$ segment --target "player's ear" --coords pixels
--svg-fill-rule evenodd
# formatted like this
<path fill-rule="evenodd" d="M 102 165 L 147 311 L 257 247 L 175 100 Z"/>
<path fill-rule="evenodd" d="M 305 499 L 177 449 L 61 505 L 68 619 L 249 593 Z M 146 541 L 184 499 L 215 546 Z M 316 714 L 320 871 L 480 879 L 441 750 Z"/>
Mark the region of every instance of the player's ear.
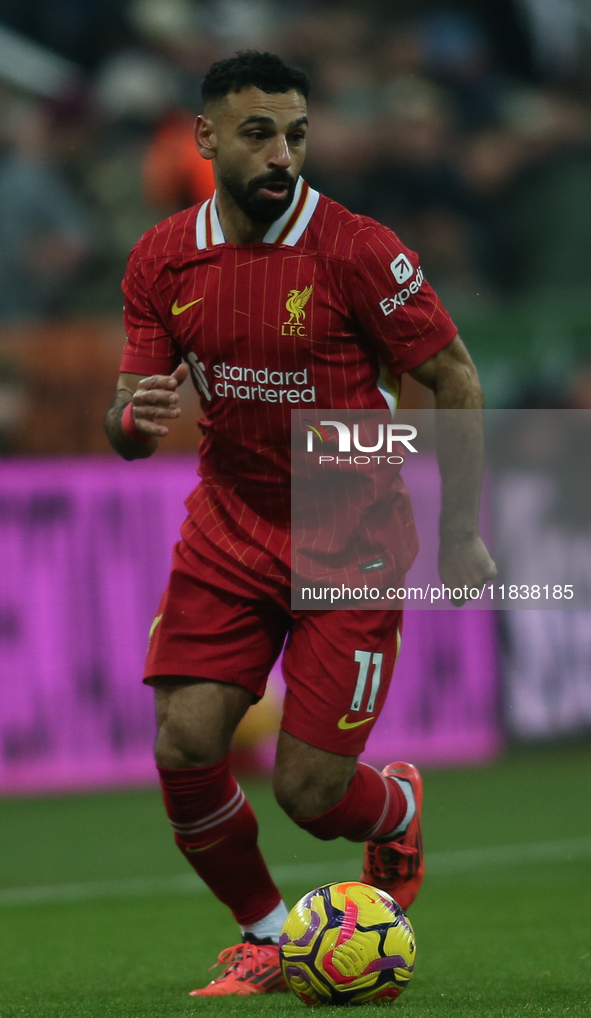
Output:
<path fill-rule="evenodd" d="M 212 122 L 206 116 L 200 115 L 196 118 L 195 127 L 195 138 L 197 147 L 200 154 L 203 158 L 211 160 L 215 157 L 216 151 L 217 140 Z"/>

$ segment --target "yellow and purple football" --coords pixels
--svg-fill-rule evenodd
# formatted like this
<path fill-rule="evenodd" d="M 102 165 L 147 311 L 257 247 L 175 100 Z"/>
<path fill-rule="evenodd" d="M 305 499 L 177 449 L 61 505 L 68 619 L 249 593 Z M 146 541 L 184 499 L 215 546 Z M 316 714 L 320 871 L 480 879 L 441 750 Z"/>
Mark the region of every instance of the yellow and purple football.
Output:
<path fill-rule="evenodd" d="M 279 943 L 283 974 L 292 991 L 308 1005 L 350 1005 L 370 1003 L 385 1004 L 394 1001 L 406 987 L 414 970 L 416 951 L 414 931 L 402 908 L 386 892 L 359 882 L 344 881 L 329 884 L 312 890 L 302 897 L 291 910 L 284 924 Z"/>

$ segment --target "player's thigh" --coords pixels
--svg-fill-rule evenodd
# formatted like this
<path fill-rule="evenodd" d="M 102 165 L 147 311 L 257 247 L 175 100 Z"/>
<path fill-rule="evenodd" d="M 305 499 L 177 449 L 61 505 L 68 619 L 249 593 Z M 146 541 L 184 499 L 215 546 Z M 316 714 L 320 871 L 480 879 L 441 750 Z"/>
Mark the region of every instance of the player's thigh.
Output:
<path fill-rule="evenodd" d="M 151 630 L 144 681 L 157 688 L 157 707 L 161 723 L 156 754 L 170 753 L 176 747 L 181 755 L 202 764 L 214 754 L 220 757 L 227 749 L 229 738 L 249 704 L 263 695 L 269 672 L 279 654 L 291 621 L 286 612 L 270 600 L 244 596 L 242 592 L 231 589 L 231 577 L 221 578 L 204 556 L 196 556 L 181 540 L 174 550 L 170 578 Z"/>
<path fill-rule="evenodd" d="M 390 686 L 400 642 L 402 611 L 381 609 L 303 612 L 296 617 L 283 659 L 283 667 L 287 688 L 281 729 L 319 749 L 339 755 L 356 757 L 363 751 L 368 737 L 381 711 Z"/>

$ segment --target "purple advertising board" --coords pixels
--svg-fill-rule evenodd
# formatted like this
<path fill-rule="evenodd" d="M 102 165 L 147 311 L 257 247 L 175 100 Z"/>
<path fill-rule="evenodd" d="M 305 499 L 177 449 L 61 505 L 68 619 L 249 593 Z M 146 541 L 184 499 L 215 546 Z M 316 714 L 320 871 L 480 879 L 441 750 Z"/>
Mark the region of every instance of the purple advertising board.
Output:
<path fill-rule="evenodd" d="M 39 793 L 153 782 L 155 775 L 152 753 L 154 723 L 151 691 L 140 682 L 149 628 L 167 578 L 171 550 L 185 511 L 182 502 L 196 482 L 194 459 L 162 456 L 129 464 L 114 458 L 10 461 L 0 464 L 0 677 L 3 707 L 0 719 L 0 794 Z M 400 757 L 434 765 L 478 762 L 496 754 L 501 738 L 497 715 L 496 639 L 493 612 L 452 611 L 407 612 L 401 653 L 388 703 L 372 735 L 364 758 L 379 765 Z M 277 691 L 282 690 L 278 665 L 271 679 Z M 414 507 L 420 530 L 421 498 Z M 437 470 L 433 461 L 423 469 Z"/>

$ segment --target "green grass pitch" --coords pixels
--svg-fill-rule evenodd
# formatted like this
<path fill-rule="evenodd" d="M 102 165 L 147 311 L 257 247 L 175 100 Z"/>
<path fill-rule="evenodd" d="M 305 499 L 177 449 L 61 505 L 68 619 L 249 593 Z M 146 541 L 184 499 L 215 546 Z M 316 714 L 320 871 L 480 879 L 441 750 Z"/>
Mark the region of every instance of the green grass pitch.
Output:
<path fill-rule="evenodd" d="M 236 928 L 222 906 L 202 890 L 172 843 L 156 790 L 0 802 L 0 1018 L 171 1018 L 184 1015 L 289 1016 L 308 1013 L 292 994 L 195 1002 L 186 992 L 211 978 L 206 971 L 223 948 L 237 941 Z M 591 1015 L 591 745 L 580 744 L 512 751 L 490 768 L 426 772 L 424 825 L 429 873 L 410 915 L 417 935 L 418 964 L 409 988 L 391 1008 L 403 1018 L 521 1018 Z M 270 864 L 277 870 L 288 905 L 312 887 L 327 880 L 358 877 L 360 848 L 346 842 L 316 843 L 280 814 L 265 783 L 245 784 L 261 823 L 261 839 Z M 377 1013 L 372 1005 L 355 1009 L 359 1017 Z"/>

